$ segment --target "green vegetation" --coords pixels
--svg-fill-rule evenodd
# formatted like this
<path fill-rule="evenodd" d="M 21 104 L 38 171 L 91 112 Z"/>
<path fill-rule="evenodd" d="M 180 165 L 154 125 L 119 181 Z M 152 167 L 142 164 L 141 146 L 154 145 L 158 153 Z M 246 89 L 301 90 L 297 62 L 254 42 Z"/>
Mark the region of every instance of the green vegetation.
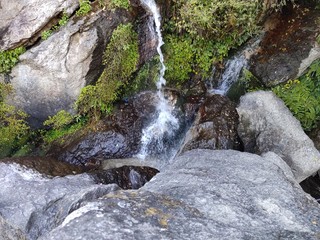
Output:
<path fill-rule="evenodd" d="M 110 3 L 110 8 L 113 9 L 118 8 L 122 8 L 128 10 L 130 6 L 130 4 L 129 0 L 111 0 Z"/>
<path fill-rule="evenodd" d="M 65 25 L 66 25 L 69 20 L 69 18 L 66 12 L 63 12 L 63 14 L 61 18 L 59 20 L 57 24 L 53 26 L 49 29 L 42 32 L 41 35 L 42 40 L 46 40 L 51 36 L 53 32 L 58 30 L 61 27 Z"/>
<path fill-rule="evenodd" d="M 124 97 L 128 97 L 133 95 L 137 93 L 138 92 L 146 90 L 156 89 L 156 82 L 158 81 L 159 77 L 159 69 L 161 68 L 160 63 L 159 57 L 157 56 L 151 60 L 144 64 L 140 69 L 132 81 L 131 80 L 129 85 L 128 83 L 123 90 L 122 95 Z"/>
<path fill-rule="evenodd" d="M 46 40 L 52 35 L 53 31 L 50 29 L 48 30 L 46 30 L 41 33 L 41 38 L 42 40 Z"/>
<path fill-rule="evenodd" d="M 298 79 L 290 80 L 285 83 L 279 85 L 272 88 L 268 88 L 261 83 L 252 73 L 247 70 L 244 70 L 239 82 L 246 92 L 261 90 L 272 90 L 277 96 L 283 100 L 286 105 L 297 119 L 300 121 L 302 126 L 305 131 L 309 131 L 316 127 L 319 122 L 320 118 L 320 60 L 313 63 L 305 74 Z"/>
<path fill-rule="evenodd" d="M 112 109 L 113 102 L 118 99 L 120 88 L 126 85 L 132 74 L 136 69 L 139 57 L 138 48 L 138 38 L 137 34 L 133 29 L 132 23 L 130 23 L 125 25 L 119 25 L 114 31 L 110 41 L 105 51 L 103 62 L 105 68 L 96 85 L 90 85 L 83 88 L 81 93 L 77 102 L 77 108 L 80 115 L 88 115 L 94 119 L 92 120 L 98 120 L 101 115 L 109 113 Z"/>
<path fill-rule="evenodd" d="M 280 85 L 273 88 L 272 87 L 272 91 L 284 101 L 287 106 L 298 120 L 300 121 L 302 126 L 304 130 L 309 131 L 317 126 L 320 119 L 320 62 L 319 60 L 312 64 L 307 73 L 298 79 L 289 81 L 285 84 Z"/>
<path fill-rule="evenodd" d="M 84 16 L 91 11 L 92 8 L 89 0 L 81 0 L 79 1 L 80 7 L 76 12 L 76 16 Z"/>
<path fill-rule="evenodd" d="M 25 52 L 27 50 L 23 47 L 19 47 L 12 50 L 2 51 L 0 51 L 0 74 L 3 73 L 10 73 L 13 67 L 17 64 L 19 60 L 19 56 Z"/>
<path fill-rule="evenodd" d="M 7 94 L 11 91 L 11 86 L 4 84 L 0 84 L 0 158 L 2 158 L 9 155 L 16 149 L 20 146 L 24 145 L 27 139 L 29 128 L 25 120 L 28 116 L 23 112 L 18 110 L 13 106 L 7 104 L 3 102 L 3 101 Z"/>
<path fill-rule="evenodd" d="M 211 1 L 201 0 L 173 0 L 174 6 L 171 18 L 166 23 L 165 28 L 167 35 L 165 36 L 166 42 L 165 49 L 167 70 L 166 77 L 171 83 L 176 81 L 180 84 L 189 79 L 191 74 L 200 76 L 203 78 L 207 77 L 213 64 L 217 63 L 227 56 L 230 49 L 237 47 L 244 43 L 248 38 L 257 32 L 258 28 L 256 24 L 259 16 L 262 10 L 262 3 L 258 0 L 231 0 L 223 1 L 215 0 Z"/>

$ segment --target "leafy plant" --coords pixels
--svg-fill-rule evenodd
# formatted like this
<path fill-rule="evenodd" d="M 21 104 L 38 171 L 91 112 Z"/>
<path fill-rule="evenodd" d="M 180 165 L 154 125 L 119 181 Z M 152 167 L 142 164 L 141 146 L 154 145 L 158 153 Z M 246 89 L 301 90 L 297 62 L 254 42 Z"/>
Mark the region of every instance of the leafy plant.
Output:
<path fill-rule="evenodd" d="M 46 40 L 52 35 L 53 31 L 50 29 L 48 30 L 46 30 L 41 33 L 41 38 L 42 40 Z"/>
<path fill-rule="evenodd" d="M 27 50 L 23 47 L 19 47 L 12 50 L 2 51 L 0 51 L 0 73 L 7 73 L 11 72 L 12 68 L 17 64 L 19 60 L 19 56 L 25 52 Z"/>
<path fill-rule="evenodd" d="M 62 16 L 58 22 L 58 26 L 61 27 L 66 25 L 69 20 L 69 18 L 66 12 L 64 11 Z"/>
<path fill-rule="evenodd" d="M 90 12 L 92 8 L 89 0 L 80 0 L 80 3 L 79 1 L 80 6 L 78 10 L 76 12 L 76 16 L 83 16 Z"/>
<path fill-rule="evenodd" d="M 309 131 L 315 127 L 320 119 L 320 61 L 315 61 L 317 62 L 313 63 L 306 74 L 298 79 L 294 80 L 290 80 L 285 84 L 279 85 L 271 89 L 273 92 L 282 99 L 294 115 L 301 123 L 304 130 Z"/>
<path fill-rule="evenodd" d="M 98 120 L 102 114 L 106 114 L 111 112 L 113 103 L 118 97 L 120 87 L 125 86 L 133 72 L 135 72 L 139 58 L 138 45 L 138 34 L 134 31 L 132 23 L 129 23 L 125 25 L 119 25 L 114 31 L 110 41 L 106 48 L 104 55 L 103 64 L 105 65 L 105 69 L 95 85 L 89 85 L 82 89 L 81 93 L 76 103 L 78 111 L 80 115 L 88 115 L 94 120 Z"/>

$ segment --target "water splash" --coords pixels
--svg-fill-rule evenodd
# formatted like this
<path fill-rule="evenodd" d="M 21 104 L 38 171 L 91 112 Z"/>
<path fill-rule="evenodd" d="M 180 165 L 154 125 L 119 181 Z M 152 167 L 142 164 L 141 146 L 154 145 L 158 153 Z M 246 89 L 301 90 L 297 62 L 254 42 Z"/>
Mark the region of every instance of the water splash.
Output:
<path fill-rule="evenodd" d="M 138 155 L 137 156 L 141 159 L 145 159 L 147 155 L 158 154 L 165 151 L 165 147 L 164 142 L 166 137 L 172 136 L 179 127 L 178 119 L 173 115 L 173 107 L 168 101 L 165 97 L 163 91 L 163 87 L 167 83 L 164 77 L 166 69 L 164 62 L 164 57 L 162 52 L 161 47 L 164 43 L 161 32 L 161 16 L 158 8 L 154 0 L 140 0 L 145 9 L 150 13 L 151 13 L 154 19 L 155 31 L 157 35 L 158 40 L 157 51 L 159 55 L 160 59 L 161 67 L 160 71 L 159 78 L 156 84 L 158 90 L 157 92 L 158 102 L 156 108 L 157 113 L 155 119 L 144 129 L 142 133 L 141 144 L 142 146 Z"/>

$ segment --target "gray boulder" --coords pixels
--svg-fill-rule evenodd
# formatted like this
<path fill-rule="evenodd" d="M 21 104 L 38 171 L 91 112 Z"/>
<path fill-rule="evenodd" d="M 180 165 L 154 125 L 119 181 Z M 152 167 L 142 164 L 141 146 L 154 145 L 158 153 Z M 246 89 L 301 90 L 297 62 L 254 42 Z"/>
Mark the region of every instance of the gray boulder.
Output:
<path fill-rule="evenodd" d="M 15 164 L 8 164 L 0 163 L 0 180 L 1 184 L 0 193 L 0 215 L 9 223 L 15 227 L 26 233 L 29 239 L 35 239 L 39 236 L 47 232 L 60 224 L 69 213 L 78 208 L 81 202 L 92 200 L 100 197 L 119 188 L 114 185 L 99 185 L 95 184 L 94 179 L 86 174 L 62 177 L 48 178 L 44 177 L 37 172 Z"/>
<path fill-rule="evenodd" d="M 260 154 L 270 151 L 274 152 L 284 159 L 285 162 L 290 166 L 295 177 L 299 183 L 320 169 L 320 155 L 310 138 L 304 132 L 299 122 L 292 114 L 282 101 L 275 95 L 271 92 L 258 91 L 247 94 L 240 98 L 240 103 L 237 109 L 240 117 L 240 121 L 238 129 L 239 135 L 243 142 L 245 151 Z"/>
<path fill-rule="evenodd" d="M 14 89 L 14 93 L 11 97 L 10 103 L 27 112 L 30 116 L 30 123 L 34 126 L 38 126 L 49 116 L 53 115 L 62 109 L 70 111 L 74 110 L 74 103 L 78 97 L 82 88 L 86 85 L 97 79 L 102 69 L 102 56 L 107 43 L 111 36 L 113 31 L 119 24 L 128 20 L 126 14 L 121 14 L 117 11 L 113 12 L 98 10 L 95 14 L 78 19 L 71 20 L 62 28 L 47 39 L 20 56 L 20 62 L 13 69 L 11 75 L 11 82 Z"/>
<path fill-rule="evenodd" d="M 320 207 L 310 196 L 306 195 L 294 179 L 289 167 L 275 153 L 268 153 L 261 156 L 229 150 L 192 150 L 175 159 L 174 163 L 165 170 L 157 175 L 139 191 L 119 191 L 108 194 L 98 200 L 86 203 L 66 217 L 62 224 L 48 234 L 41 237 L 42 240 L 95 239 L 259 239 L 263 240 L 284 239 L 317 239 L 319 232 L 319 224 L 317 220 L 320 213 Z"/>
<path fill-rule="evenodd" d="M 35 0 L 13 1 L 0 0 L 0 50 L 5 50 L 14 48 L 29 41 L 32 37 L 49 23 L 52 18 L 65 11 L 69 14 L 75 11 L 79 4 L 79 0 Z"/>

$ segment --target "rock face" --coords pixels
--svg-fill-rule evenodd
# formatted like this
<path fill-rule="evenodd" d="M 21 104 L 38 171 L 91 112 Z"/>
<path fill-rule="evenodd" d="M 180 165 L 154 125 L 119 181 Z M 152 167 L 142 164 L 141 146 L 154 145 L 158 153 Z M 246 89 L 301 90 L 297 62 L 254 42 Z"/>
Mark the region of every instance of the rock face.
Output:
<path fill-rule="evenodd" d="M 295 177 L 299 183 L 320 169 L 320 155 L 313 143 L 303 131 L 299 122 L 293 116 L 284 104 L 283 101 L 278 98 L 271 92 L 258 91 L 258 92 L 249 93 L 240 98 L 240 103 L 237 109 L 240 117 L 240 122 L 238 130 L 239 135 L 243 142 L 245 151 L 261 154 L 270 151 L 274 152 L 284 159 L 291 168 Z"/>
<path fill-rule="evenodd" d="M 0 0 L 0 13 L 1 17 L 0 22 L 0 50 L 12 49 L 20 45 L 25 43 L 45 26 L 53 18 L 64 11 L 68 14 L 72 14 L 79 5 L 78 0 L 40 0 L 12 1 Z"/>
<path fill-rule="evenodd" d="M 128 18 L 125 14 L 121 14 L 117 11 L 113 12 L 105 12 L 100 10 L 92 16 L 87 16 L 80 19 L 70 20 L 67 25 L 63 27 L 57 32 L 47 39 L 20 56 L 20 63 L 12 69 L 11 80 L 14 90 L 14 94 L 10 102 L 25 111 L 31 116 L 30 123 L 34 126 L 39 126 L 48 116 L 52 116 L 58 111 L 64 109 L 69 111 L 73 110 L 75 101 L 80 93 L 81 89 L 87 84 L 97 79 L 101 71 L 101 67 L 102 57 L 105 47 L 111 36 L 112 32 L 121 22 L 125 22 Z"/>
<path fill-rule="evenodd" d="M 266 24 L 267 31 L 261 43 L 256 55 L 251 58 L 250 71 L 263 82 L 266 86 L 272 86 L 296 77 L 302 73 L 312 62 L 314 60 L 320 57 L 320 51 L 318 46 L 315 46 L 316 42 L 316 37 L 320 30 L 317 20 L 320 16 L 320 12 L 312 4 L 310 0 L 305 2 L 311 6 L 301 6 L 294 8 L 289 6 L 282 10 L 282 14 L 276 14 L 267 21 Z"/>
<path fill-rule="evenodd" d="M 319 224 L 317 220 L 320 212 L 319 206 L 311 197 L 306 195 L 295 181 L 289 167 L 275 153 L 267 153 L 261 157 L 256 155 L 229 150 L 192 150 L 175 159 L 173 164 L 138 191 L 119 191 L 110 193 L 99 199 L 82 204 L 80 208 L 68 215 L 60 226 L 40 238 L 44 240 L 93 239 L 257 239 L 261 240 L 290 239 L 316 239 L 319 233 Z"/>
<path fill-rule="evenodd" d="M 240 141 L 237 133 L 238 121 L 238 114 L 235 107 L 235 104 L 231 102 L 228 98 L 220 95 L 213 95 L 205 100 L 205 102 L 201 105 L 195 120 L 193 124 L 187 133 L 180 152 L 183 152 L 194 149 L 240 149 Z"/>
<path fill-rule="evenodd" d="M 60 224 L 67 215 L 75 209 L 82 202 L 94 199 L 102 196 L 111 191 L 118 189 L 115 185 L 99 185 L 95 184 L 93 178 L 85 174 L 60 178 L 49 179 L 42 176 L 37 172 L 23 168 L 15 164 L 8 164 L 0 163 L 0 180 L 1 184 L 0 193 L 0 215 L 9 223 L 26 233 L 29 239 L 35 239 L 39 236 Z"/>

